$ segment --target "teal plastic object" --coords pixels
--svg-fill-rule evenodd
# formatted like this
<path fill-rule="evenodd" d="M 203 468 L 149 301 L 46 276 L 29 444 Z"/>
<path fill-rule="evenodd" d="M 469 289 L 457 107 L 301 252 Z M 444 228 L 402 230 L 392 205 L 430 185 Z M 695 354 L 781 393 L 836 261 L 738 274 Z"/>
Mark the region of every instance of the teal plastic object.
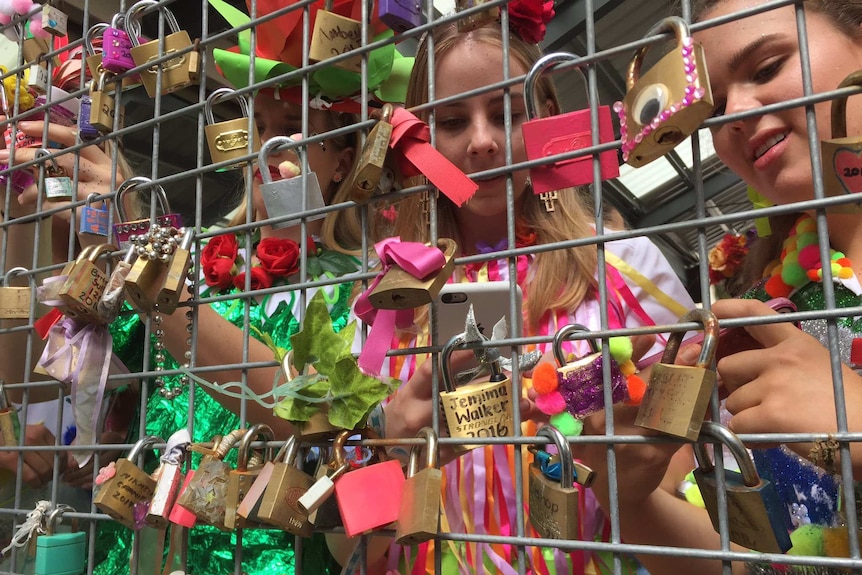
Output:
<path fill-rule="evenodd" d="M 66 533 L 39 536 L 36 542 L 37 546 L 35 568 L 35 575 L 82 575 L 85 570 L 85 561 L 86 533 L 82 532 Z"/>

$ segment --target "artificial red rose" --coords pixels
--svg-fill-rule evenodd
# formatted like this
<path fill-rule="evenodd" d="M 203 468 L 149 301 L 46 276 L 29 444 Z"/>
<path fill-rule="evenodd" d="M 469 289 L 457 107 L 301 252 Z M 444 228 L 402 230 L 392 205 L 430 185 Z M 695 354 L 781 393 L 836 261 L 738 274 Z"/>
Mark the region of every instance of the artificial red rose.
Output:
<path fill-rule="evenodd" d="M 273 279 L 261 266 L 256 266 L 251 269 L 251 290 L 257 290 L 271 287 L 273 283 Z M 245 290 L 245 272 L 242 272 L 233 277 L 233 285 L 241 290 Z"/>
<path fill-rule="evenodd" d="M 204 247 L 201 254 L 201 264 L 205 265 L 214 258 L 228 258 L 232 263 L 236 261 L 238 250 L 238 246 L 236 238 L 233 234 L 224 234 L 218 236 L 212 237 Z"/>
<path fill-rule="evenodd" d="M 289 239 L 271 238 L 264 238 L 258 245 L 256 254 L 261 266 L 270 276 L 275 277 L 287 276 L 296 273 L 299 269 L 299 265 L 300 253 L 298 244 L 294 241 Z"/>
<path fill-rule="evenodd" d="M 228 288 L 232 285 L 233 277 L 235 270 L 234 262 L 228 258 L 214 258 L 207 262 L 202 264 L 205 281 L 209 286 L 213 286 L 220 290 Z"/>
<path fill-rule="evenodd" d="M 508 12 L 510 20 L 510 27 L 516 31 L 522 39 L 529 43 L 540 43 L 545 36 L 547 23 L 554 17 L 553 0 L 514 0 L 508 4 Z"/>

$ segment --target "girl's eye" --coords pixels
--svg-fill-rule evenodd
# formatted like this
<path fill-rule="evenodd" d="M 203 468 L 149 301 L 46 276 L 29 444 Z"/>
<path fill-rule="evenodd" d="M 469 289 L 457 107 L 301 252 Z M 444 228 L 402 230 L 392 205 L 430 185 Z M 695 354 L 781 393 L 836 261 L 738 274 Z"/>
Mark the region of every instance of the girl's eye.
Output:
<path fill-rule="evenodd" d="M 436 123 L 438 128 L 448 130 L 453 130 L 458 128 L 463 125 L 463 119 L 456 117 L 445 117 L 447 118 L 438 119 Z"/>
<path fill-rule="evenodd" d="M 756 82 L 763 83 L 773 78 L 779 72 L 783 65 L 785 59 L 777 59 L 768 63 L 764 66 L 760 68 L 754 73 L 753 80 Z"/>

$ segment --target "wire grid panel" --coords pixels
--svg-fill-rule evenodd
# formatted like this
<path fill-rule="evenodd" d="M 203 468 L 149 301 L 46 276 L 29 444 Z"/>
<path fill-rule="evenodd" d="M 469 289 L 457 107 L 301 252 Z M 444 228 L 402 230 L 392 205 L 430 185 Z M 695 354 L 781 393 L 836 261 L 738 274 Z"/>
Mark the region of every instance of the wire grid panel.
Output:
<path fill-rule="evenodd" d="M 111 371 L 106 381 L 117 397 L 100 423 L 106 429 L 100 441 L 70 444 L 64 423 L 71 408 L 72 387 L 34 374 L 31 368 L 42 353 L 43 343 L 36 330 L 36 321 L 48 311 L 32 298 L 26 319 L 2 321 L 4 377 L 9 396 L 20 406 L 19 416 L 25 424 L 19 445 L 1 448 L 4 455 L 16 454 L 14 464 L 4 464 L 4 535 L 9 538 L 40 499 L 70 504 L 77 510 L 64 516 L 79 519 L 87 534 L 88 574 L 106 554 L 104 533 L 112 518 L 96 509 L 87 489 L 72 489 L 62 479 L 74 463 L 70 457 L 92 455 L 90 475 L 78 483 L 94 482 L 105 459 L 129 452 L 135 439 L 148 434 L 153 420 L 166 415 L 153 409 L 159 392 L 156 379 L 165 380 L 167 387 L 180 385 L 189 372 L 201 380 L 223 383 L 236 380 L 248 386 L 272 376 L 280 364 L 271 353 L 264 361 L 252 333 L 256 327 L 251 304 L 285 292 L 305 305 L 312 291 L 341 284 L 342 278 L 314 279 L 304 246 L 297 281 L 275 287 L 252 286 L 252 274 L 248 274 L 242 291 L 228 294 L 202 293 L 174 314 L 142 314 L 135 343 L 139 365 L 127 365 L 132 374 Z M 256 222 L 253 202 L 225 228 L 204 229 L 227 209 L 215 214 L 204 210 L 211 190 L 205 183 L 232 176 L 222 172 L 236 161 L 211 163 L 205 136 L 207 97 L 219 81 L 213 71 L 212 49 L 225 47 L 237 33 L 247 33 L 250 47 L 261 41 L 256 26 L 273 15 L 254 18 L 240 30 L 214 29 L 206 1 L 199 6 L 199 44 L 177 48 L 166 45 L 170 27 L 161 10 L 157 26 L 151 14 L 144 21 L 164 42 L 155 53 L 156 61 L 118 74 L 117 79 L 131 78 L 152 69 L 162 71 L 158 64 L 198 51 L 204 72 L 199 86 L 193 84 L 170 96 L 159 95 L 151 100 L 152 117 L 140 119 L 141 102 L 148 102 L 141 87 L 113 93 L 117 110 L 126 103 L 126 117 L 135 116 L 136 122 L 120 125 L 119 113 L 112 118 L 114 125 L 93 141 L 83 141 L 80 130 L 70 127 L 63 136 L 44 129 L 41 140 L 58 143 L 47 146 L 56 161 L 66 169 L 78 194 L 72 203 L 48 201 L 43 193 L 53 158 L 32 160 L 32 154 L 22 153 L 26 160 L 12 159 L 13 170 L 7 172 L 0 268 L 7 271 L 22 265 L 35 285 L 43 285 L 44 279 L 64 273 L 67 262 L 76 259 L 81 242 L 78 236 L 82 208 L 103 200 L 115 204 L 121 183 L 134 174 L 144 175 L 166 191 L 169 200 L 179 196 L 172 189 L 190 189 L 182 216 L 183 223 L 195 230 L 192 277 L 200 278 L 203 270 L 199 245 L 226 232 L 237 232 L 241 246 L 251 245 L 255 231 L 279 218 Z M 626 473 L 625 467 L 617 467 L 615 446 L 662 442 L 662 438 L 615 434 L 613 418 L 607 420 L 606 434 L 568 438 L 577 450 L 589 444 L 607 445 L 609 464 L 606 477 L 611 487 L 606 543 L 589 540 L 545 540 L 534 537 L 525 518 L 527 451 L 519 447 L 545 443 L 525 435 L 520 428 L 520 415 L 516 409 L 513 433 L 494 438 L 440 439 L 443 447 L 477 443 L 492 446 L 516 446 L 512 452 L 514 509 L 508 533 L 489 534 L 477 529 L 445 529 L 445 524 L 434 548 L 434 571 L 444 572 L 442 555 L 449 542 L 482 546 L 511 545 L 514 572 L 530 572 L 534 546 L 572 551 L 604 552 L 609 572 L 622 573 L 633 553 L 690 556 L 741 562 L 748 557 L 728 550 L 687 549 L 660 545 L 641 546 L 622 542 L 615 487 L 618 475 Z M 697 244 L 689 247 L 700 255 L 700 284 L 707 286 L 707 236 L 714 227 L 753 218 L 751 211 L 709 217 L 703 201 L 699 198 L 697 218 L 635 230 L 609 231 L 599 210 L 595 223 L 597 235 L 537 246 L 518 247 L 513 240 L 517 238 L 514 175 L 508 179 L 508 242 L 493 257 L 509 257 L 509 277 L 516 277 L 515 263 L 518 255 L 597 245 L 600 263 L 605 263 L 605 242 L 636 237 L 656 238 L 671 231 L 697 237 Z M 345 136 L 360 141 L 373 124 L 371 99 L 365 91 L 359 96 L 359 122 L 339 128 L 315 126 L 307 112 L 291 118 L 280 130 L 309 134 L 305 141 L 310 148 Z M 535 164 L 515 163 L 511 158 L 518 132 L 511 111 L 523 92 L 524 76 L 504 71 L 504 81 L 487 87 L 488 91 L 503 90 L 504 124 L 509 129 L 505 144 L 509 159 L 500 169 L 475 175 L 479 178 L 513 174 Z M 248 131 L 256 130 L 254 93 L 292 81 L 300 88 L 301 110 L 310 111 L 311 74 L 327 65 L 310 63 L 304 53 L 304 67 L 238 88 L 237 94 L 249 102 Z M 597 64 L 658 40 L 654 39 L 623 43 L 614 38 L 595 38 L 593 2 L 585 1 L 587 62 Z M 178 427 L 186 425 L 190 432 L 210 427 L 211 394 L 219 391 L 192 383 L 183 411 L 171 414 Z M 81 34 L 100 21 L 109 22 L 110 16 L 100 13 L 102 7 L 85 0 L 76 21 L 72 10 L 68 46 L 60 49 L 56 40 L 51 40 L 51 50 L 43 57 L 49 73 L 59 66 L 51 56 L 83 44 Z M 601 302 L 601 328 L 594 337 L 669 332 L 669 326 L 634 329 L 610 329 L 606 267 L 598 266 L 598 297 Z M 124 567 L 135 553 L 130 569 L 139 572 L 140 558 L 152 550 L 144 536 L 130 538 L 131 530 L 115 531 L 117 546 L 121 548 Z M 429 23 L 370 47 L 366 41 L 357 51 L 366 67 L 372 49 L 388 43 L 420 37 L 425 31 L 451 23 L 456 16 L 436 17 Z M 240 335 L 232 331 L 228 336 L 211 328 L 209 306 L 222 310 L 233 305 L 243 327 Z M 18 208 L 11 174 L 34 173 L 39 193 L 24 191 L 35 203 L 35 210 Z M 799 319 L 827 318 L 829 352 L 838 357 L 834 295 L 826 288 L 826 311 L 798 315 Z M 521 337 L 517 320 L 503 343 L 515 358 L 529 347 L 549 345 L 551 336 Z M 32 121 L 47 108 L 23 111 L 22 92 L 15 89 L 8 120 L 11 130 L 25 130 L 22 122 Z M 808 566 L 862 567 L 857 542 L 850 538 L 850 559 L 832 561 L 808 557 L 792 559 Z M 239 415 L 238 426 L 256 422 L 262 410 L 245 391 L 232 403 Z M 852 442 L 860 438 L 847 430 L 840 374 L 835 363 L 836 407 L 839 414 L 838 440 Z M 244 541 L 250 545 L 255 535 L 247 532 L 237 537 L 233 548 L 216 550 L 231 554 L 234 573 L 251 572 L 243 561 Z M 376 241 L 369 227 L 381 205 L 370 203 L 358 207 L 364 249 Z M 25 572 L 32 567 L 25 548 L 15 549 L 3 560 L 3 572 Z M 429 62 L 430 103 L 413 109 L 418 114 L 465 98 L 461 95 L 435 102 L 434 62 Z M 353 278 L 367 285 L 376 275 L 374 258 L 363 256 Z M 440 352 L 442 341 L 435 337 L 435 345 L 392 351 L 389 358 Z M 426 186 L 405 187 L 387 197 L 395 205 L 425 193 Z M 814 209 L 822 217 L 822 181 L 815 168 L 815 188 L 818 200 L 792 206 L 796 209 Z M 296 572 L 310 572 L 308 554 L 301 552 L 309 541 L 296 539 Z M 360 573 L 372 572 L 363 562 L 369 538 L 361 537 L 353 558 Z M 82 67 L 77 86 L 59 99 L 89 95 L 88 78 Z M 247 163 L 242 169 L 241 196 L 252 194 L 253 167 Z M 769 438 L 776 441 L 824 440 L 825 433 L 776 436 Z M 161 346 L 182 351 L 184 357 L 174 364 L 158 359 Z M 169 173 L 165 168 L 179 157 L 179 149 L 194 151 L 190 162 Z M 847 500 L 853 502 L 849 457 L 845 458 L 842 479 Z M 229 354 L 213 355 L 213 336 L 226 338 L 233 345 Z M 432 240 L 446 231 L 439 228 L 435 209 L 438 199 L 430 195 Z M 694 193 L 701 192 L 699 150 L 693 148 Z M 162 2 L 158 5 L 178 12 L 180 25 L 192 27 L 179 3 Z M 357 209 L 352 201 L 342 201 L 317 212 L 326 213 Z M 301 12 L 307 18 L 310 3 L 302 2 L 280 9 L 283 14 Z M 179 135 L 170 126 L 192 118 L 196 129 Z M 511 396 L 521 396 L 520 374 L 516 364 L 512 375 Z M 490 260 L 486 255 L 458 258 L 456 264 L 468 266 Z M 123 150 L 125 140 L 151 142 L 150 149 Z M 712 127 L 752 115 L 743 113 L 705 122 Z M 806 96 L 791 105 L 808 105 L 821 99 L 806 86 Z M 9 66 L 5 78 L 19 78 L 29 65 Z M 386 441 L 407 447 L 419 443 L 413 438 L 386 437 Z M 132 167 L 123 166 L 123 153 L 149 161 Z M 155 215 L 160 209 L 156 202 L 143 202 L 139 210 Z M 592 94 L 597 80 L 593 67 L 586 72 Z M 433 363 L 435 394 L 440 388 L 440 369 Z M 40 422 L 51 432 L 51 440 L 32 436 L 41 431 Z M 591 187 L 595 206 L 601 206 L 599 184 Z M 111 270 L 125 254 L 114 246 Z M 310 28 L 303 27 L 301 37 L 304 47 L 310 44 Z M 439 431 L 446 428 L 435 409 L 433 427 Z M 587 154 L 619 146 L 617 141 L 611 146 L 595 146 L 582 153 Z M 305 238 L 309 219 L 301 218 L 299 238 Z M 166 73 L 157 73 L 156 90 L 166 85 Z M 705 286 L 693 299 L 709 304 Z M 812 164 L 818 166 L 818 148 L 812 139 Z M 196 528 L 192 530 L 190 557 L 203 550 L 194 548 Z M 108 226 L 117 222 L 118 215 L 108 208 Z M 219 110 L 227 118 L 238 116 L 235 108 Z M 846 518 L 851 531 L 857 527 L 854 513 Z M 144 451 L 163 449 L 165 437 Z M 803 59 L 802 74 L 810 78 L 810 65 Z M 521 317 L 513 301 L 509 310 L 512 318 Z M 729 524 L 726 512 L 720 513 L 722 530 Z M 435 121 L 429 121 L 433 140 L 437 138 Z M 132 312 L 125 313 L 126 322 L 138 321 Z M 127 389 L 137 390 L 129 397 L 118 392 Z M 276 443 L 283 442 L 287 435 L 276 433 Z M 82 189 L 98 195 L 88 200 Z M 858 315 L 858 308 L 840 312 Z M 360 330 L 358 337 L 367 338 L 367 330 Z M 168 410 L 178 411 L 167 398 Z M 765 438 L 755 436 L 742 439 L 757 441 Z M 254 159 L 251 150 L 242 159 Z M 775 559 L 792 563 L 789 556 Z M 366 19 L 371 8 L 362 8 Z M 119 11 L 131 6 L 121 2 Z M 226 434 L 232 429 L 224 428 L 218 434 Z M 284 533 L 284 542 L 294 538 Z M 787 209 L 773 208 L 771 214 Z"/>

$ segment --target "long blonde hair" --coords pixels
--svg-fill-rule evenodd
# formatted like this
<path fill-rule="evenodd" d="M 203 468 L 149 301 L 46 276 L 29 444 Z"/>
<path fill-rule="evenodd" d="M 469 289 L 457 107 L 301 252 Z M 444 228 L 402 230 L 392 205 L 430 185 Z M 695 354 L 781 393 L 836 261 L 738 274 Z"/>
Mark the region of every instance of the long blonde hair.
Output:
<path fill-rule="evenodd" d="M 576 310 L 596 286 L 595 275 L 598 254 L 594 245 L 576 248 L 560 249 L 537 254 L 529 285 L 540 287 L 528 290 L 525 319 L 529 325 L 536 326 L 548 311 L 553 309 Z M 523 210 L 517 214 L 517 227 L 536 234 L 537 244 L 546 244 L 594 235 L 587 212 L 576 189 L 560 190 L 554 213 L 547 212 L 541 199 L 528 190 L 525 194 Z M 485 26 L 468 33 L 459 33 L 455 24 L 438 28 L 432 31 L 436 61 L 468 38 L 502 48 L 502 29 L 496 24 Z M 421 198 L 413 196 L 398 204 L 398 215 L 394 224 L 394 234 L 407 241 L 429 242 L 430 231 L 422 214 Z M 408 108 L 428 102 L 428 39 L 426 35 L 420 43 L 408 87 L 406 103 Z M 527 71 L 542 56 L 538 46 L 525 42 L 513 32 L 509 37 L 509 54 Z M 438 236 L 459 239 L 454 204 L 441 194 L 437 203 Z M 551 102 L 554 110 L 559 111 L 559 105 L 553 84 L 547 74 L 541 76 L 536 83 L 537 102 Z M 430 113 L 423 111 L 418 115 L 427 121 Z"/>

